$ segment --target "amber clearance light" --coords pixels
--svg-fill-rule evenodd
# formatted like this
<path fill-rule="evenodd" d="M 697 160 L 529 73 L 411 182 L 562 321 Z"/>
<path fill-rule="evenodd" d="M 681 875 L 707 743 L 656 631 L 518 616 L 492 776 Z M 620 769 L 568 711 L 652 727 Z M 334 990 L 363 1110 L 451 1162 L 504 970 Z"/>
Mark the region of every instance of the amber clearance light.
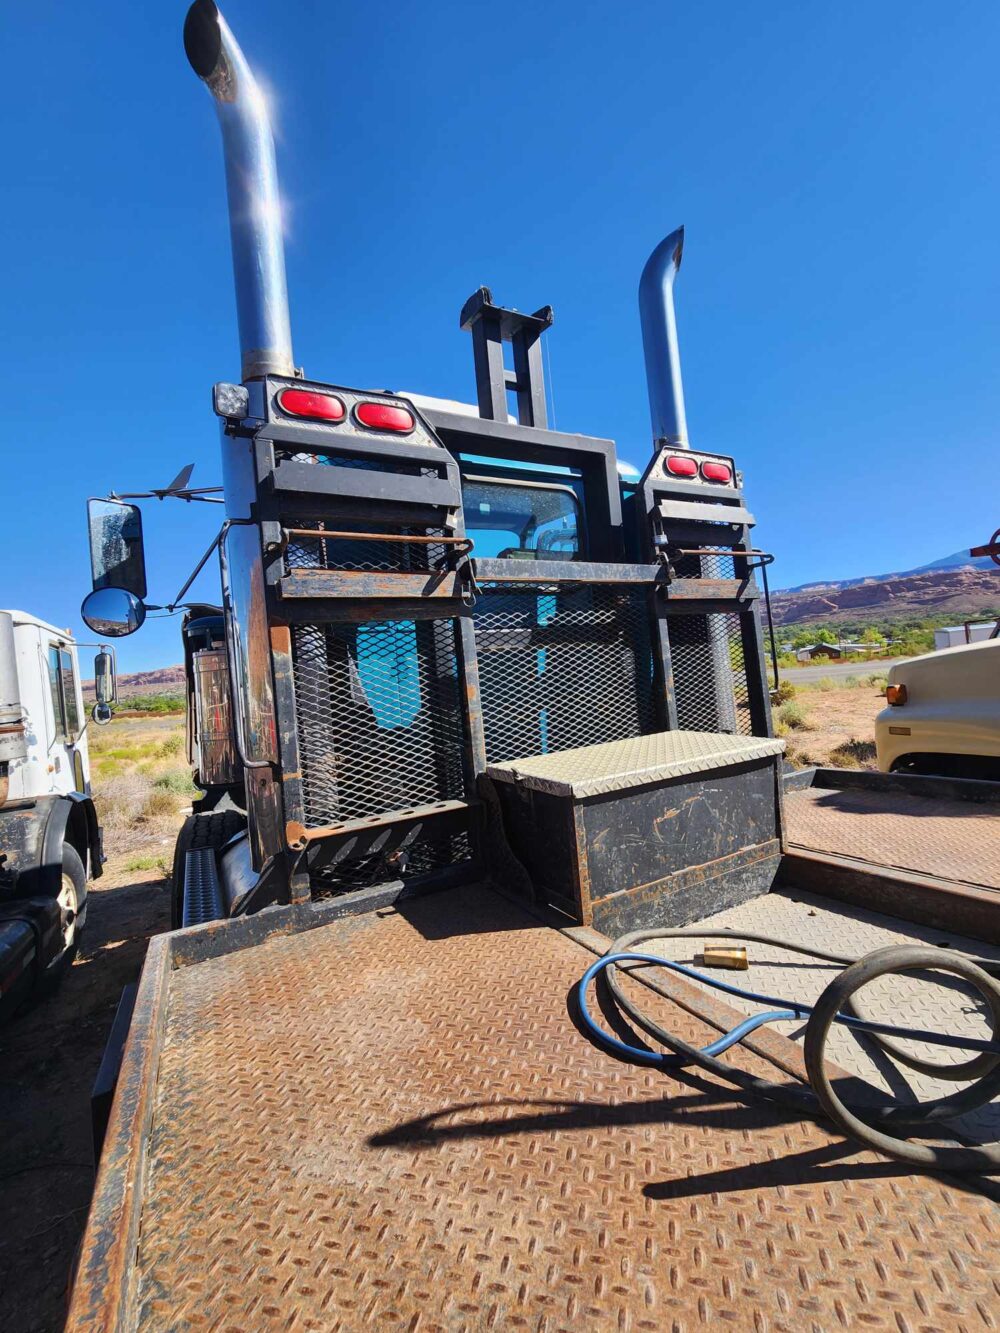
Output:
<path fill-rule="evenodd" d="M 905 684 L 889 684 L 886 689 L 886 698 L 889 705 L 898 706 L 904 705 L 907 701 L 907 688 Z"/>

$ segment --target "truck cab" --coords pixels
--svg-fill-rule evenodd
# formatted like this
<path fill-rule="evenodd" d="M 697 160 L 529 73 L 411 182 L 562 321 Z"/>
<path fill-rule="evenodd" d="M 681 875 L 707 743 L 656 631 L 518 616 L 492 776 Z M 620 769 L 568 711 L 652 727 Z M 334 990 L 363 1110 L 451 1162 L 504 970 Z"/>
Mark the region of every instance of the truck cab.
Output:
<path fill-rule="evenodd" d="M 47 979 L 57 981 L 76 952 L 87 915 L 87 881 L 102 874 L 101 836 L 91 791 L 85 712 L 76 642 L 67 631 L 20 610 L 0 611 L 0 1015 L 10 1014 L 32 989 Z"/>
<path fill-rule="evenodd" d="M 27 752 L 23 760 L 11 765 L 8 798 L 13 801 L 52 796 L 91 795 L 90 771 L 85 711 L 76 645 L 68 632 L 21 611 L 0 612 L 11 619 L 17 674 L 26 730 Z"/>

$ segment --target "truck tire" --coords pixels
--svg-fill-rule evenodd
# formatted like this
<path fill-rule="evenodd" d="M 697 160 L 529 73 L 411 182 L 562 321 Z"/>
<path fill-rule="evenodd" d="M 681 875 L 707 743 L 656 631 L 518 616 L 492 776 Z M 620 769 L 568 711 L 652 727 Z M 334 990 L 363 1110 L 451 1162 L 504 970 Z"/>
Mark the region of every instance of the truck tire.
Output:
<path fill-rule="evenodd" d="M 59 904 L 62 920 L 63 947 L 59 955 L 48 967 L 40 979 L 38 987 L 41 996 L 51 995 L 59 986 L 77 954 L 87 912 L 87 884 L 85 867 L 76 848 L 65 842 L 62 849 L 62 865 L 58 891 L 55 895 Z"/>
<path fill-rule="evenodd" d="M 64 952 L 71 950 L 74 956 L 85 924 L 87 911 L 87 890 L 86 871 L 80 855 L 72 845 L 64 842 L 62 852 L 62 865 L 60 889 L 58 897 L 63 914 Z"/>
<path fill-rule="evenodd" d="M 191 815 L 185 820 L 177 839 L 173 867 L 171 901 L 171 929 L 178 929 L 182 926 L 184 870 L 187 851 L 202 848 L 220 849 L 237 833 L 241 832 L 246 826 L 246 817 L 235 809 L 225 809 Z"/>

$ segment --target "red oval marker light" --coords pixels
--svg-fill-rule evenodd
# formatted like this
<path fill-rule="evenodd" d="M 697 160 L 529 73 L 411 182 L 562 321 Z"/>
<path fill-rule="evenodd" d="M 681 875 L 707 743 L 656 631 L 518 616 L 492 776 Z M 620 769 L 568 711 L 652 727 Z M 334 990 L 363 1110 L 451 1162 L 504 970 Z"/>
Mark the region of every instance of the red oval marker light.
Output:
<path fill-rule="evenodd" d="M 885 696 L 889 704 L 895 706 L 901 706 L 906 704 L 908 696 L 907 688 L 905 684 L 891 684 L 886 687 Z"/>
<path fill-rule="evenodd" d="M 698 472 L 698 463 L 692 458 L 681 455 L 671 455 L 666 460 L 666 468 L 672 475 L 683 477 L 695 477 Z"/>
<path fill-rule="evenodd" d="M 281 391 L 278 395 L 278 404 L 283 412 L 299 417 L 332 422 L 337 422 L 344 418 L 346 410 L 343 401 L 334 395 L 301 389 L 289 388 Z"/>
<path fill-rule="evenodd" d="M 726 464 L 706 461 L 702 465 L 701 470 L 703 477 L 707 480 L 727 484 L 732 480 L 732 469 Z"/>
<path fill-rule="evenodd" d="M 355 416 L 362 425 L 372 429 L 405 433 L 413 430 L 415 424 L 413 416 L 407 409 L 392 404 L 377 402 L 362 402 L 355 408 Z"/>

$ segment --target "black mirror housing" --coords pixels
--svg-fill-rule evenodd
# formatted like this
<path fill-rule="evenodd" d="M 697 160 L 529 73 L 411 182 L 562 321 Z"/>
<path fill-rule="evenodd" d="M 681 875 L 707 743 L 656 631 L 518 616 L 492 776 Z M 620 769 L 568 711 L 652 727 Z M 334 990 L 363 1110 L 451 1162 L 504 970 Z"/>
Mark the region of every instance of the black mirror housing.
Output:
<path fill-rule="evenodd" d="M 125 590 L 141 600 L 146 596 L 147 588 L 141 513 L 138 506 L 115 500 L 91 498 L 88 502 L 88 526 L 93 586 L 94 590 L 113 588 Z"/>

